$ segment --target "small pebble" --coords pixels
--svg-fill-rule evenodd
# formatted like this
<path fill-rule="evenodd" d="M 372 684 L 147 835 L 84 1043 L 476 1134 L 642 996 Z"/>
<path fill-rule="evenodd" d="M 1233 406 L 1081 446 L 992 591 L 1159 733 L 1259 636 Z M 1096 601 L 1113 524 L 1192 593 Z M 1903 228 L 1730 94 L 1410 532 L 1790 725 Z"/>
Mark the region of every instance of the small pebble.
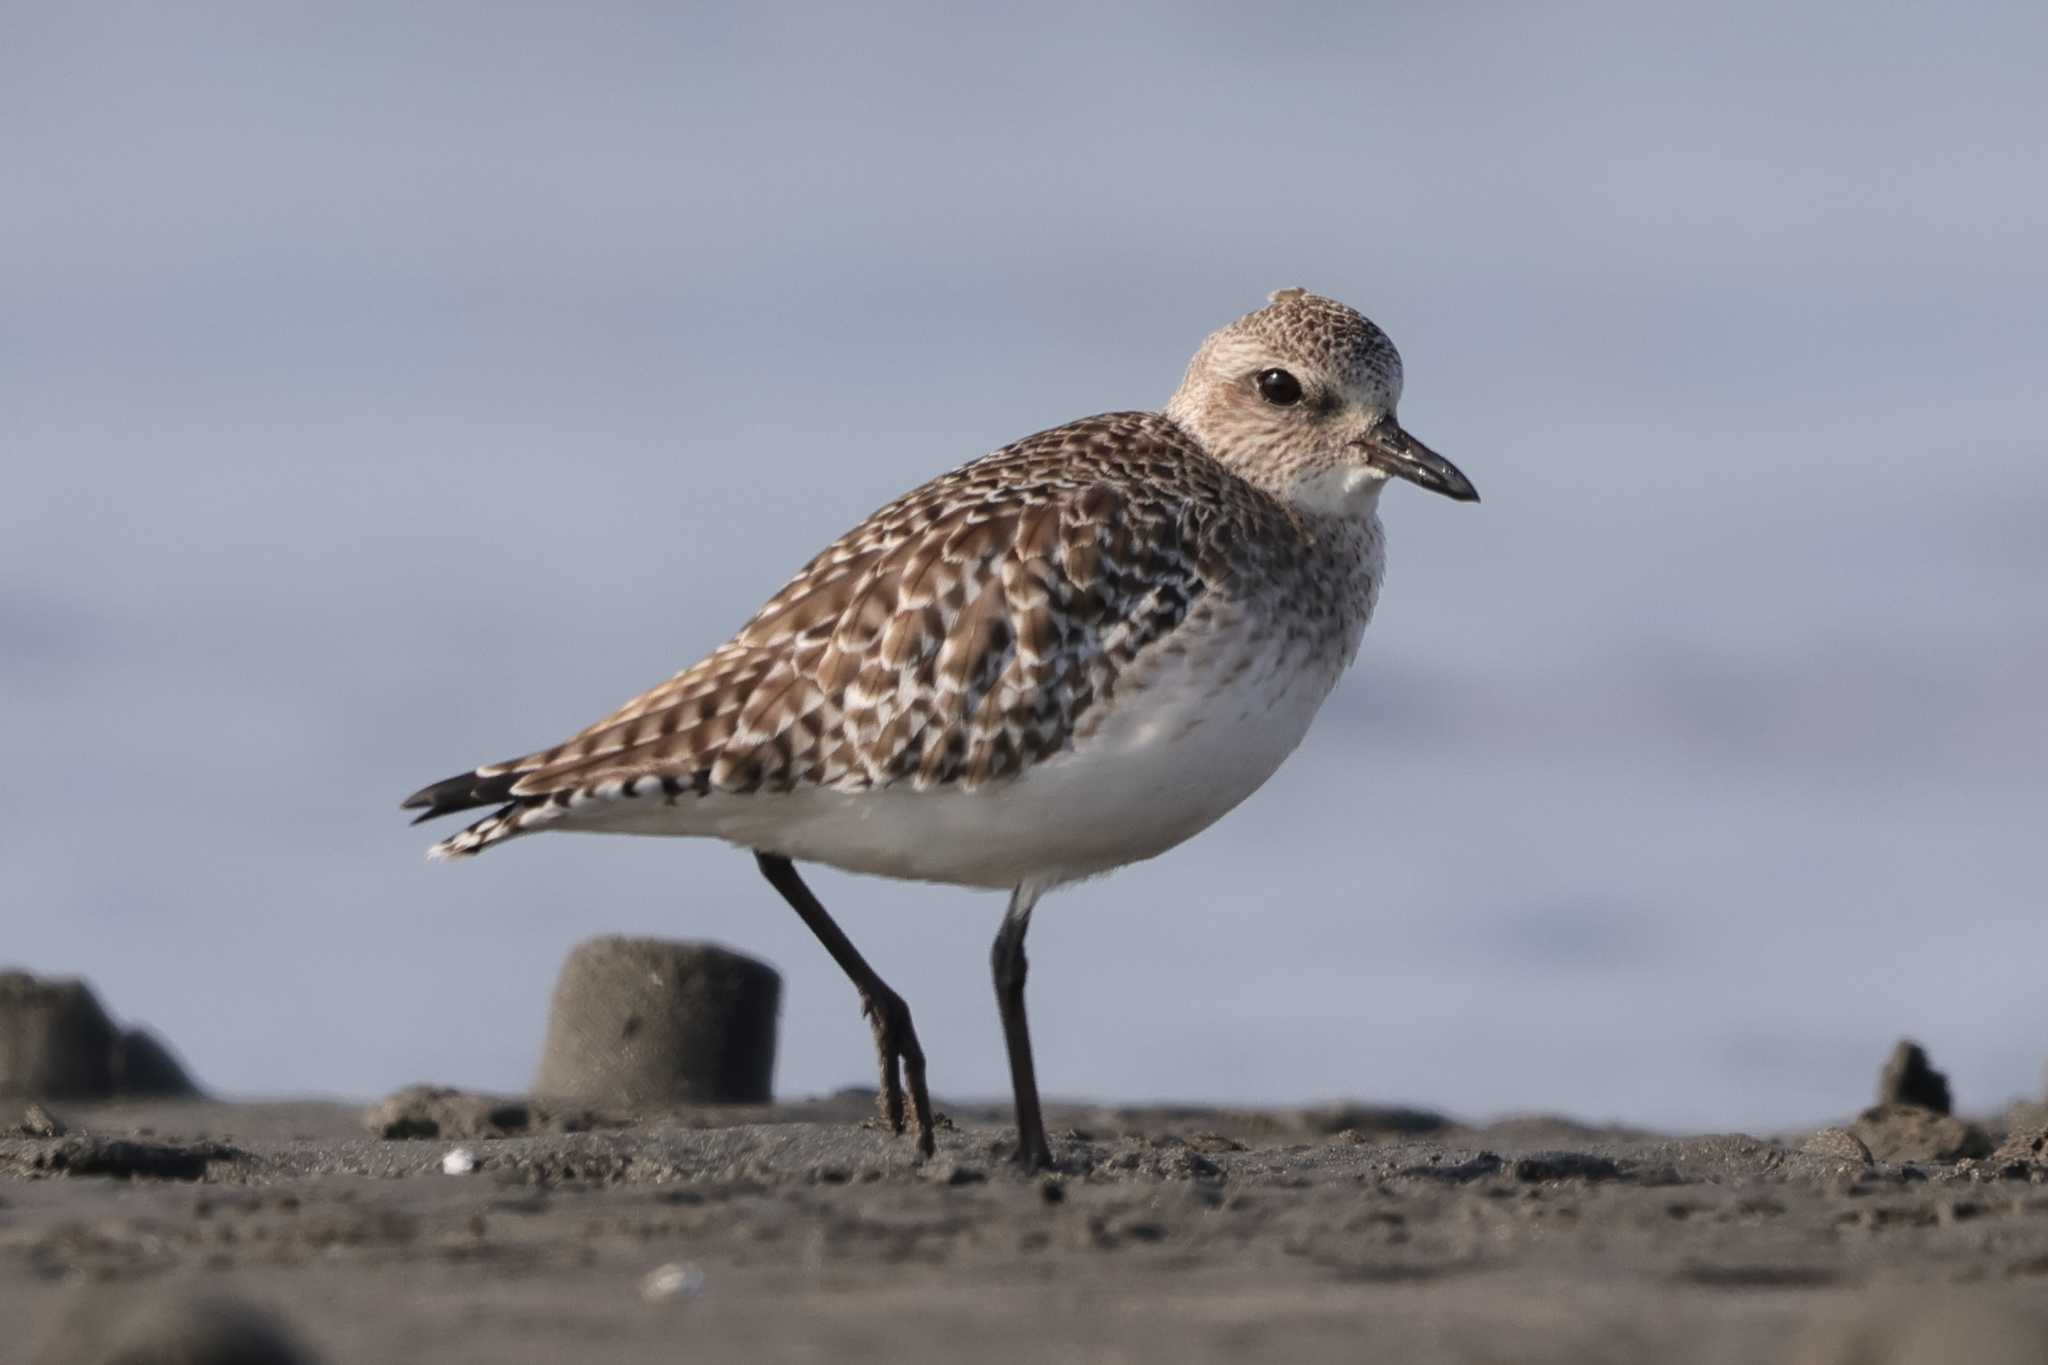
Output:
<path fill-rule="evenodd" d="M 705 1275 L 696 1266 L 672 1262 L 658 1267 L 642 1278 L 640 1289 L 642 1298 L 650 1302 L 659 1302 L 678 1297 L 693 1297 L 701 1293 L 705 1283 Z"/>
<path fill-rule="evenodd" d="M 441 1168 L 445 1175 L 464 1175 L 474 1172 L 480 1164 L 474 1152 L 469 1149 L 459 1147 L 449 1151 L 442 1160 Z"/>
<path fill-rule="evenodd" d="M 949 1159 L 929 1161 L 922 1169 L 923 1177 L 937 1183 L 954 1186 L 983 1183 L 987 1178 L 987 1173 L 979 1167 Z"/>
<path fill-rule="evenodd" d="M 42 1105 L 38 1103 L 31 1103 L 27 1107 L 23 1117 L 18 1126 L 20 1132 L 30 1137 L 51 1138 L 63 1136 L 67 1130 L 66 1125 Z"/>
<path fill-rule="evenodd" d="M 1854 1133 L 1844 1127 L 1829 1127 L 1812 1134 L 1804 1143 L 1801 1150 L 1810 1155 L 1862 1165 L 1871 1165 L 1872 1155 L 1867 1145 Z"/>

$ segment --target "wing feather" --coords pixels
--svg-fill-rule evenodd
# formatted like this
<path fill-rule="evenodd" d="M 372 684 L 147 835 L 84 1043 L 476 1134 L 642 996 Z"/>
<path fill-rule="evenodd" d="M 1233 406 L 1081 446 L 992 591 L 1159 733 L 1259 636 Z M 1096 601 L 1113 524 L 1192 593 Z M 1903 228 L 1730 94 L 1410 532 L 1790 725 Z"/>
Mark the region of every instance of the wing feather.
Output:
<path fill-rule="evenodd" d="M 724 647 L 560 744 L 426 789 L 439 800 L 488 792 L 515 804 L 442 846 L 447 854 L 467 853 L 591 799 L 787 791 L 806 785 L 853 789 L 898 783 L 972 788 L 1004 780 L 1071 744 L 1114 694 L 1134 659 L 1180 627 L 1202 595 L 1231 574 L 1241 548 L 1299 531 L 1280 508 L 1217 464 L 1165 417 L 1113 413 L 1043 433 L 935 480 L 878 512 L 809 562 Z"/>

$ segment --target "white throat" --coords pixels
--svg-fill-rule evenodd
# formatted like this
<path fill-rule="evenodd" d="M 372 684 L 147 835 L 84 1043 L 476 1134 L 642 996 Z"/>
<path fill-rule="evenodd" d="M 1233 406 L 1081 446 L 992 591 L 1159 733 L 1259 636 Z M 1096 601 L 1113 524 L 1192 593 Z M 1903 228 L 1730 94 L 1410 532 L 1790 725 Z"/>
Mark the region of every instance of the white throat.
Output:
<path fill-rule="evenodd" d="M 1307 475 L 1288 486 L 1284 495 L 1287 502 L 1298 510 L 1311 515 L 1335 517 L 1362 517 L 1374 510 L 1380 493 L 1387 480 L 1386 474 L 1362 465 L 1347 465 L 1326 469 Z"/>

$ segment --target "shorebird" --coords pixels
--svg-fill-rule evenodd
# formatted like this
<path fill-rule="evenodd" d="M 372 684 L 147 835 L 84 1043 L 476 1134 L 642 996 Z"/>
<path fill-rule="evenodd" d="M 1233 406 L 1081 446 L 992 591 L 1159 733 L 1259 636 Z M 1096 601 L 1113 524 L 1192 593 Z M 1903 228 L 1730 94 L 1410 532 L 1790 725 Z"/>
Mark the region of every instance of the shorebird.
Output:
<path fill-rule="evenodd" d="M 1296 746 L 1361 644 L 1384 566 L 1377 499 L 1395 477 L 1458 500 L 1477 500 L 1470 480 L 1398 424 L 1403 365 L 1387 335 L 1349 306 L 1293 288 L 1207 338 L 1164 409 L 1095 415 L 1032 435 L 938 477 L 882 508 L 811 559 L 727 644 L 564 742 L 429 785 L 402 803 L 425 819 L 488 805 L 497 809 L 429 850 L 433 858 L 467 858 L 514 837 L 549 829 L 718 838 L 743 848 L 852 980 L 873 1031 L 881 1072 L 879 1109 L 899 1135 L 908 1116 L 920 1152 L 935 1152 L 925 1059 L 904 1000 L 863 959 L 797 873 L 797 862 L 1010 893 L 990 959 L 1015 1096 L 1018 1163 L 1051 1166 L 1026 1023 L 1024 938 L 1035 906 L 1049 889 L 1159 855 L 1208 827 L 1259 788 Z"/>

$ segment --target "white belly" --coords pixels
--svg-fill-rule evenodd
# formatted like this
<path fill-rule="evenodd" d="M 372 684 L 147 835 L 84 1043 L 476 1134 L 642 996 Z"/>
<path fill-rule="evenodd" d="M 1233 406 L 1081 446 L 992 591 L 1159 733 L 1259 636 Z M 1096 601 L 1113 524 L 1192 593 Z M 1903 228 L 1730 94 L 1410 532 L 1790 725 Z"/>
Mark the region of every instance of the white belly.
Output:
<path fill-rule="evenodd" d="M 1355 634 L 1345 645 L 1312 650 L 1298 637 L 1284 656 L 1278 639 L 1246 643 L 1239 652 L 1199 650 L 1155 662 L 1140 686 L 1121 691 L 1099 725 L 1072 746 L 1010 779 L 972 790 L 949 786 L 917 790 L 907 784 L 862 790 L 804 789 L 781 795 L 712 795 L 676 803 L 602 802 L 574 813 L 555 828 L 721 838 L 743 846 L 867 874 L 993 888 L 1070 881 L 1155 856 L 1199 833 L 1254 792 L 1298 745 L 1356 646 Z"/>

